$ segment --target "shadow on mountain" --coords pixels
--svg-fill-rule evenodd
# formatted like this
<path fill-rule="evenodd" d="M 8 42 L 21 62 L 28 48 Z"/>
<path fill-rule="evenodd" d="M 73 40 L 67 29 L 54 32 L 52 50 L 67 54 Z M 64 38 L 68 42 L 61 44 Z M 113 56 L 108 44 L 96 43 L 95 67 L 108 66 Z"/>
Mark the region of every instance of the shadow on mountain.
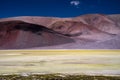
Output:
<path fill-rule="evenodd" d="M 75 41 L 70 38 L 60 34 L 47 28 L 43 26 L 34 24 L 28 23 L 21 21 L 13 20 L 15 21 L 8 21 L 0 22 L 0 49 L 22 49 L 35 47 L 39 47 L 48 46 L 57 45 L 69 43 L 73 42 Z"/>

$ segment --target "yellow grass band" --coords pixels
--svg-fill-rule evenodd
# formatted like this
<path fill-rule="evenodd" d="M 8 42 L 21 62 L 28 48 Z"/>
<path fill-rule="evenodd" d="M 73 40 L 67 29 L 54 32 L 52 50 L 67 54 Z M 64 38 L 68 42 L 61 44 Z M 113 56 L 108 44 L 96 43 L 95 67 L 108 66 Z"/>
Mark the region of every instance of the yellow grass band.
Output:
<path fill-rule="evenodd" d="M 4 53 L 28 53 L 31 54 L 29 53 L 36 54 L 60 54 L 58 55 L 63 54 L 120 54 L 120 50 L 69 50 L 65 49 L 67 50 L 63 49 L 65 50 L 0 50 L 0 55 L 2 53 L 6 54 Z"/>

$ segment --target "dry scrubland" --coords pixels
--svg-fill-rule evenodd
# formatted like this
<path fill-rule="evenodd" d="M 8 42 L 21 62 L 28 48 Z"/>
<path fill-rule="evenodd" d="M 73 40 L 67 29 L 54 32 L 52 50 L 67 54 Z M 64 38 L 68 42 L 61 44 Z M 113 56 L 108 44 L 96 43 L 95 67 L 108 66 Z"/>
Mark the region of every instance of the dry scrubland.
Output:
<path fill-rule="evenodd" d="M 35 74 L 33 75 L 29 75 L 25 76 L 19 75 L 1 75 L 0 78 L 2 80 L 19 80 L 17 79 L 22 80 L 120 80 L 120 77 L 118 76 L 94 76 L 90 75 L 92 76 L 86 75 L 73 75 L 59 74 L 49 74 L 41 75 Z"/>

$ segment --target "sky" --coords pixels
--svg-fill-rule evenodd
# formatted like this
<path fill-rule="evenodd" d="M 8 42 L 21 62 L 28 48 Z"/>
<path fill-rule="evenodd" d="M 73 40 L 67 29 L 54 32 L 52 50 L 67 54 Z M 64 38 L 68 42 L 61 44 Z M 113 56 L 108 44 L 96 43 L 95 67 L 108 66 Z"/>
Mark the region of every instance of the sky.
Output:
<path fill-rule="evenodd" d="M 12 17 L 21 16 L 44 16 L 49 17 L 47 16 L 52 17 L 72 17 L 79 16 L 85 14 L 99 13 L 102 14 L 120 14 L 120 0 L 0 0 L 0 18 Z"/>

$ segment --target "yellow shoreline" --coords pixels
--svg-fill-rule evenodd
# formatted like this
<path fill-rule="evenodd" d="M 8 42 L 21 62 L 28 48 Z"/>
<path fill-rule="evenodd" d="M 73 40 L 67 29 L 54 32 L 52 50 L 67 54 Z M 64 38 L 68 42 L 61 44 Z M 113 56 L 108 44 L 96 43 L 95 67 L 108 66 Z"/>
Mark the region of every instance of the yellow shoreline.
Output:
<path fill-rule="evenodd" d="M 42 53 L 47 54 L 120 54 L 120 50 L 71 50 L 63 49 L 65 50 L 60 50 L 54 49 L 56 50 L 0 50 L 0 54 L 3 53 L 32 53 L 37 54 L 35 53 L 40 54 L 44 54 Z"/>
<path fill-rule="evenodd" d="M 65 50 L 69 51 L 67 50 L 72 51 L 120 51 L 120 49 L 10 49 L 6 50 L 0 50 L 1 51 L 67 51 Z"/>

